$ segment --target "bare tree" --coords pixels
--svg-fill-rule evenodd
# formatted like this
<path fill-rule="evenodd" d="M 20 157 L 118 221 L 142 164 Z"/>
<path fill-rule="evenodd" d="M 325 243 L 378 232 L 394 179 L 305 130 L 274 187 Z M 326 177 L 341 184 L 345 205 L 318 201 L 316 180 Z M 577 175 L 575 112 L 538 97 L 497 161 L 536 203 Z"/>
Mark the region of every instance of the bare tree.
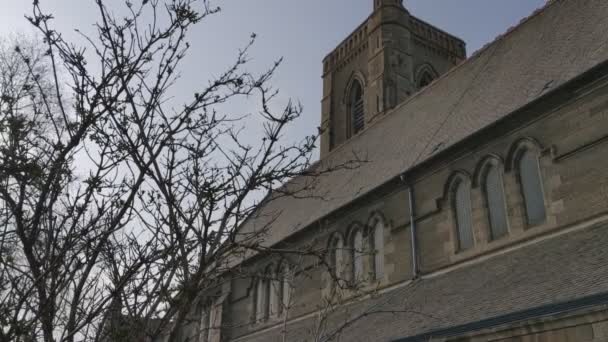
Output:
<path fill-rule="evenodd" d="M 252 41 L 239 52 L 232 65 L 200 89 L 194 89 L 188 101 L 179 105 L 170 99 L 179 80 L 180 65 L 189 50 L 188 33 L 193 26 L 219 11 L 206 0 L 124 1 L 128 16 L 115 16 L 103 0 L 95 0 L 98 16 L 95 36 L 81 35 L 87 42 L 86 48 L 72 44 L 53 28 L 52 17 L 35 0 L 29 21 L 40 31 L 42 44 L 20 42 L 11 49 L 3 48 L 1 96 L 0 219 L 0 341 L 75 341 L 134 340 L 132 333 L 144 330 L 151 335 L 164 334 L 170 341 L 176 340 L 188 325 L 194 324 L 193 303 L 200 302 L 200 294 L 220 286 L 233 261 L 248 251 L 274 252 L 264 246 L 265 230 L 239 238 L 237 228 L 255 211 L 260 198 L 267 202 L 304 191 L 322 174 L 340 167 L 320 171 L 309 167 L 316 136 L 312 135 L 297 143 L 285 142 L 283 135 L 287 127 L 301 115 L 301 106 L 291 103 L 278 112 L 273 111 L 276 92 L 268 85 L 281 60 L 277 61 L 266 71 L 256 76 L 245 69 Z M 259 106 L 256 119 L 225 113 L 223 105 L 239 97 L 255 98 Z M 264 132 L 256 144 L 247 144 L 242 128 L 256 121 Z M 305 176 L 311 183 L 294 189 L 279 186 L 296 176 Z M 126 320 L 137 328 L 120 330 Z M 304 254 L 301 250 L 275 252 Z"/>

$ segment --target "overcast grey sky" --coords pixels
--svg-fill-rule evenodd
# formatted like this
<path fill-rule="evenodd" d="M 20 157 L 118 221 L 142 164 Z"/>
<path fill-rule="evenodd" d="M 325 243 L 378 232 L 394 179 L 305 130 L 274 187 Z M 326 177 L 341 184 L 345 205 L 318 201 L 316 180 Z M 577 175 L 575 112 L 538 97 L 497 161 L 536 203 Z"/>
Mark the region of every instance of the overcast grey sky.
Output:
<path fill-rule="evenodd" d="M 324 56 L 370 14 L 373 0 L 215 0 L 214 4 L 222 6 L 222 13 L 197 26 L 189 38 L 193 47 L 183 67 L 183 77 L 178 90 L 191 93 L 211 75 L 216 74 L 232 60 L 238 48 L 244 45 L 253 31 L 259 36 L 257 42 L 251 53 L 253 59 L 251 67 L 257 70 L 270 65 L 274 59 L 282 56 L 286 59 L 272 83 L 281 90 L 281 101 L 290 97 L 302 102 L 305 111 L 303 117 L 291 130 L 298 136 L 309 134 L 318 126 L 320 119 L 321 79 L 321 61 Z M 469 55 L 543 5 L 544 0 L 405 0 L 405 4 L 411 13 L 465 40 Z M 40 0 L 41 5 L 56 16 L 55 26 L 58 30 L 67 33 L 72 32 L 74 28 L 89 29 L 96 18 L 94 8 L 94 0 Z M 31 11 L 32 0 L 1 0 L 0 19 L 0 36 L 12 32 L 33 32 L 23 17 Z M 105 0 L 109 4 L 115 4 L 118 12 L 123 0 Z M 67 34 L 68 39 L 76 39 L 73 35 Z"/>

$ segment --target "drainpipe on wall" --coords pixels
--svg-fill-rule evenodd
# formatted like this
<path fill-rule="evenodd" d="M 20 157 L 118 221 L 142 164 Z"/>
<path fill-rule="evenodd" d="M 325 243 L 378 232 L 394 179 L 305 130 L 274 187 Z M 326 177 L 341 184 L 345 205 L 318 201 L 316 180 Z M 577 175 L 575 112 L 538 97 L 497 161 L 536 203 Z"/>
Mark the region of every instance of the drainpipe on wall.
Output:
<path fill-rule="evenodd" d="M 409 205 L 410 215 L 410 235 L 411 243 L 412 273 L 413 279 L 417 279 L 419 276 L 418 253 L 418 248 L 416 236 L 417 236 L 415 208 L 415 202 L 414 189 L 413 184 L 408 184 Z M 401 179 L 405 184 L 405 176 L 401 174 Z"/>

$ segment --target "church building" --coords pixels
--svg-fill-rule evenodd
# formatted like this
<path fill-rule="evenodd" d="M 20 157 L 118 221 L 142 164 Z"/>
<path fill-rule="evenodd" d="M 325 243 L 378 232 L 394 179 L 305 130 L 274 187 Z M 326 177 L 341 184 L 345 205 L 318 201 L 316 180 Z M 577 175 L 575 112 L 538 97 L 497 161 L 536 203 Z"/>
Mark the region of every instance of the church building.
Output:
<path fill-rule="evenodd" d="M 310 171 L 336 169 L 313 178 L 302 175 L 283 186 L 301 194 L 264 201 L 240 229 L 241 236 L 268 229 L 262 244 L 273 250 L 309 251 L 311 255 L 260 253 L 241 259 L 233 267 L 252 276 L 233 276 L 222 285 L 202 314 L 197 334 L 199 342 L 306 342 L 327 341 L 346 342 L 489 341 L 608 342 L 608 0 L 553 0 L 468 58 L 463 40 L 414 16 L 399 0 L 373 0 L 373 13 L 322 60 L 322 79 L 320 159 Z M 356 166 L 339 168 L 356 160 Z"/>

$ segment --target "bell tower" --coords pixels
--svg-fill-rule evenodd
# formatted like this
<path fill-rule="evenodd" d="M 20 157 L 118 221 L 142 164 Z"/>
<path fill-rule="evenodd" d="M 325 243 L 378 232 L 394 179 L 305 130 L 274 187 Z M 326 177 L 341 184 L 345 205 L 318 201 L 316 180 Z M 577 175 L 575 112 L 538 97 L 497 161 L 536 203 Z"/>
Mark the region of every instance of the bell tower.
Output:
<path fill-rule="evenodd" d="M 454 66 L 466 57 L 465 46 L 463 41 L 430 25 L 412 16 L 404 6 L 401 0 L 373 0 L 373 10 L 372 14 L 331 52 L 323 59 L 323 89 L 321 131 L 321 159 L 338 146 L 344 144 L 404 100 L 427 85 L 434 79 Z"/>
<path fill-rule="evenodd" d="M 402 0 L 373 0 L 374 2 L 374 12 L 384 6 L 391 5 L 400 7 L 404 7 L 403 6 Z"/>

